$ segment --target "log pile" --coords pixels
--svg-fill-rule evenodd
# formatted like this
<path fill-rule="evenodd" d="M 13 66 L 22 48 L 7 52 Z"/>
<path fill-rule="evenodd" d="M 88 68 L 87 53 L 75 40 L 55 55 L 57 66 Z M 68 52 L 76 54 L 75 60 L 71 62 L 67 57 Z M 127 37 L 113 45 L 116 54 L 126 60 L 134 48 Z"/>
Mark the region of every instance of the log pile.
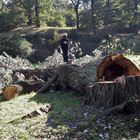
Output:
<path fill-rule="evenodd" d="M 53 75 L 55 72 L 55 70 L 49 69 L 43 69 L 45 70 L 39 69 L 33 69 L 35 70 L 27 69 L 20 69 L 22 70 L 17 70 L 13 71 L 12 79 L 12 83 L 5 87 L 3 91 L 3 94 L 6 99 L 9 100 L 15 97 L 20 94 L 34 92 L 38 91 L 44 84 L 44 81 L 47 81 L 49 77 Z"/>

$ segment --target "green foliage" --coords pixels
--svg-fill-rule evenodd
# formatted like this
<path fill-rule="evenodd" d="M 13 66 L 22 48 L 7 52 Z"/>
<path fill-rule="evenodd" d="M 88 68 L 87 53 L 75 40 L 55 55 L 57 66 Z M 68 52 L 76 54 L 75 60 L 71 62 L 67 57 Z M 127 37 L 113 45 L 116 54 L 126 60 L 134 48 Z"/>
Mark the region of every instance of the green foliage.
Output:
<path fill-rule="evenodd" d="M 48 26 L 61 27 L 65 27 L 66 25 L 66 18 L 64 17 L 62 16 L 64 15 L 58 14 L 55 13 L 54 15 L 50 17 L 50 19 L 46 21 L 46 22 Z"/>
<path fill-rule="evenodd" d="M 21 24 L 21 20 L 19 15 L 20 14 L 16 12 L 18 11 L 14 11 L 12 10 L 6 13 L 6 12 L 0 14 L 0 30 L 1 32 L 6 31 L 7 31 L 14 28 L 18 26 L 18 24 Z"/>
<path fill-rule="evenodd" d="M 1 45 L 0 49 L 0 53 L 1 55 L 4 51 L 5 52 L 13 57 L 16 57 L 17 55 L 23 58 L 26 58 L 30 56 L 33 51 L 32 49 L 32 45 L 28 42 L 27 42 L 25 38 L 20 38 L 20 37 L 16 35 L 11 38 L 3 37 L 1 35 L 0 39 Z"/>

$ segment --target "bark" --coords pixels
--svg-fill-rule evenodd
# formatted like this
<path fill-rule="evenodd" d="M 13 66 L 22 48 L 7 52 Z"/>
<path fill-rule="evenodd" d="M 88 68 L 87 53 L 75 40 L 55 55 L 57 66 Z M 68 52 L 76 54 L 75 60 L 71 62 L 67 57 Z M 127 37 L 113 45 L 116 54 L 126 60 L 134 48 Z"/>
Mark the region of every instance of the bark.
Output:
<path fill-rule="evenodd" d="M 110 17 L 111 13 L 109 12 L 111 12 L 110 7 L 110 0 L 106 0 L 106 4 L 107 12 L 106 20 L 106 24 L 109 24 L 110 22 Z"/>
<path fill-rule="evenodd" d="M 35 0 L 35 11 L 36 23 L 36 27 L 40 27 L 40 23 L 39 10 L 39 4 L 38 0 Z"/>
<path fill-rule="evenodd" d="M 33 21 L 32 16 L 32 11 L 30 9 L 28 10 L 27 11 L 28 23 L 26 24 L 31 25 L 32 25 Z"/>
<path fill-rule="evenodd" d="M 77 0 L 76 2 L 73 0 L 71 0 L 73 6 L 74 6 L 76 17 L 76 26 L 79 31 L 80 26 L 79 23 L 80 25 L 79 12 L 79 8 L 80 0 Z"/>
<path fill-rule="evenodd" d="M 88 87 L 87 88 L 87 98 L 85 102 L 87 104 L 92 104 L 95 108 L 99 108 L 101 107 L 106 108 L 110 108 L 117 105 L 121 104 L 135 97 L 139 97 L 140 95 L 140 86 L 139 88 L 140 82 L 140 76 L 130 76 L 126 77 L 122 77 L 123 81 L 119 79 L 114 81 L 112 81 L 96 82 L 95 84 Z"/>
<path fill-rule="evenodd" d="M 78 31 L 80 27 L 79 23 L 80 25 L 79 13 L 79 9 L 77 8 L 75 8 L 76 15 L 76 19 L 77 23 L 76 21 L 77 24 L 76 24 Z"/>
<path fill-rule="evenodd" d="M 96 24 L 95 15 L 94 17 L 95 13 L 95 9 L 94 11 L 95 7 L 95 1 L 93 0 L 91 0 L 91 15 L 92 19 L 93 31 L 94 35 L 96 35 Z"/>
<path fill-rule="evenodd" d="M 139 113 L 140 109 L 140 99 L 138 98 L 134 98 L 136 99 L 132 99 L 125 102 L 121 104 L 115 106 L 111 108 L 107 109 L 103 111 L 102 110 L 102 114 L 101 112 L 96 115 L 96 119 L 99 119 L 105 116 L 107 116 L 113 114 L 121 114 L 119 113 L 130 115 L 128 114 L 135 113 Z"/>
<path fill-rule="evenodd" d="M 45 85 L 37 90 L 37 93 L 41 93 L 46 91 L 47 90 L 48 90 L 52 83 L 53 83 L 57 80 L 58 76 L 59 75 L 56 75 L 48 81 Z"/>

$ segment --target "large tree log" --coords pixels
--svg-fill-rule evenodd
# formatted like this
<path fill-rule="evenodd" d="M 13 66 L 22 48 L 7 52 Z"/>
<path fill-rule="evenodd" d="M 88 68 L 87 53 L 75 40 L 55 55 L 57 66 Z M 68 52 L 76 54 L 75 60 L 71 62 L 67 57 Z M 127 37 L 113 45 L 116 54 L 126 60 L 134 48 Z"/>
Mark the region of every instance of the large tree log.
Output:
<path fill-rule="evenodd" d="M 75 90 L 85 95 L 87 95 L 87 98 L 86 102 L 92 103 L 97 107 L 103 107 L 108 108 L 122 103 L 130 97 L 137 95 L 139 95 L 140 90 L 139 85 L 138 87 L 140 81 L 139 77 L 140 75 L 140 71 L 135 64 L 131 62 L 131 61 L 120 54 L 114 54 L 106 57 L 98 58 L 96 60 L 89 62 L 89 63 L 82 66 L 72 65 L 66 64 L 59 67 L 57 69 L 55 82 L 56 86 L 58 86 L 64 88 L 70 88 Z M 45 88 L 42 89 L 41 92 L 45 92 Z M 117 78 L 120 77 L 122 78 Z M 123 78 L 126 77 L 125 79 Z"/>
<path fill-rule="evenodd" d="M 87 86 L 99 81 L 103 80 L 108 81 L 112 81 L 119 77 L 123 75 L 128 76 L 138 76 L 140 75 L 140 71 L 134 63 L 133 63 L 128 59 L 124 57 L 120 54 L 115 54 L 105 57 L 100 57 L 95 60 L 88 63 L 80 67 L 79 67 L 76 65 L 70 65 L 68 64 L 58 67 L 57 72 L 58 78 L 56 82 L 56 84 L 57 84 L 65 88 L 71 88 L 81 93 L 85 93 L 86 91 L 85 89 Z"/>

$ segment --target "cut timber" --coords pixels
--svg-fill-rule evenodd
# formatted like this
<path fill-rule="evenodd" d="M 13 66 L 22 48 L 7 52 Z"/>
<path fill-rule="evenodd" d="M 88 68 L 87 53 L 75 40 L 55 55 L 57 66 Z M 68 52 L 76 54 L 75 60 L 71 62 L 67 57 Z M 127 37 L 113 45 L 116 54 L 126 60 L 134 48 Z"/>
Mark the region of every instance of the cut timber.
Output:
<path fill-rule="evenodd" d="M 108 108 L 121 104 L 126 101 L 132 99 L 134 97 L 139 97 L 140 95 L 140 76 L 130 76 L 126 77 L 123 77 L 124 83 L 120 83 L 120 82 L 116 80 L 117 81 L 111 81 L 97 82 L 94 84 L 90 86 L 87 86 L 87 100 L 86 98 L 85 104 L 92 104 L 97 108 L 101 107 Z"/>
<path fill-rule="evenodd" d="M 44 84 L 44 82 L 40 82 L 30 83 L 26 81 L 20 81 L 15 84 L 12 84 L 6 87 L 5 88 L 3 91 L 3 95 L 7 101 L 8 100 L 9 100 L 15 97 L 20 94 L 33 92 L 33 91 L 35 92 L 41 88 Z"/>
<path fill-rule="evenodd" d="M 68 64 L 58 67 L 57 72 L 58 77 L 57 82 L 58 85 L 60 85 L 65 88 L 71 88 L 85 94 L 86 90 L 85 89 L 86 87 L 95 83 L 95 82 L 102 81 L 113 81 L 118 77 L 123 76 L 121 75 L 130 76 L 140 76 L 140 71 L 135 64 L 121 54 L 115 54 L 104 57 L 100 57 L 95 59 L 87 64 L 83 65 L 84 66 L 69 65 Z"/>
<path fill-rule="evenodd" d="M 7 100 L 9 100 L 16 97 L 19 93 L 20 95 L 20 92 L 23 90 L 22 86 L 18 85 L 12 85 L 8 86 L 4 89 L 3 94 L 4 98 Z"/>
<path fill-rule="evenodd" d="M 75 90 L 81 93 L 82 94 L 86 95 L 86 99 L 84 103 L 85 104 L 93 104 L 95 108 L 99 108 L 101 107 L 106 109 L 109 108 L 122 104 L 127 101 L 133 98 L 134 97 L 140 96 L 140 71 L 135 64 L 121 54 L 114 54 L 104 57 L 100 57 L 82 66 L 73 65 L 67 64 L 62 65 L 58 67 L 55 76 L 40 89 L 39 88 L 38 93 L 43 92 L 48 89 L 48 88 L 53 82 L 58 87 L 63 87 L 61 88 L 67 89 L 67 88 Z"/>
<path fill-rule="evenodd" d="M 97 71 L 98 79 L 103 79 L 107 81 L 114 80 L 115 78 L 123 75 L 128 76 L 140 76 L 140 71 L 135 64 L 128 59 L 126 58 L 121 54 L 116 54 L 114 55 L 110 55 L 106 57 L 105 58 L 100 64 L 98 68 L 98 73 Z"/>

